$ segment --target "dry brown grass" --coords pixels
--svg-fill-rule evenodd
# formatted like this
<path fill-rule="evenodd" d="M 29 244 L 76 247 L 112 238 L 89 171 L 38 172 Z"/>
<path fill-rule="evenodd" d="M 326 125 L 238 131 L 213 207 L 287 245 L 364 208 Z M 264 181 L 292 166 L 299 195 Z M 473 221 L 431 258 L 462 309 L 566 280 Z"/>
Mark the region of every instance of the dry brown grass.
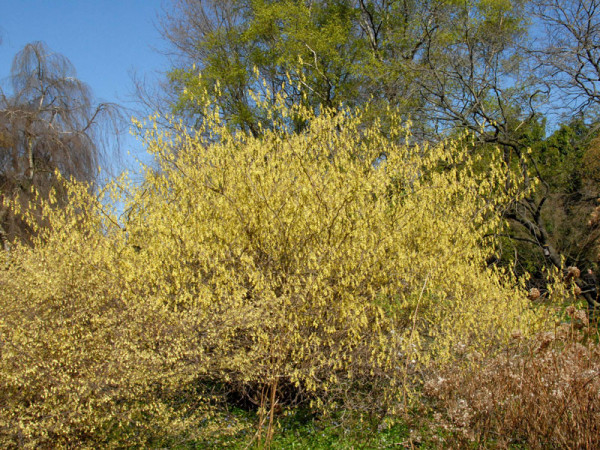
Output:
<path fill-rule="evenodd" d="M 481 361 L 479 368 L 448 371 L 428 381 L 425 387 L 426 394 L 435 399 L 438 410 L 435 421 L 450 432 L 448 444 L 462 447 L 474 443 L 488 447 L 504 448 L 517 443 L 533 448 L 600 448 L 600 346 L 596 335 L 592 335 L 585 312 L 571 307 L 566 310 L 572 322 L 559 325 L 554 332 L 543 333 L 526 342 L 517 333 L 509 349 L 491 359 Z"/>

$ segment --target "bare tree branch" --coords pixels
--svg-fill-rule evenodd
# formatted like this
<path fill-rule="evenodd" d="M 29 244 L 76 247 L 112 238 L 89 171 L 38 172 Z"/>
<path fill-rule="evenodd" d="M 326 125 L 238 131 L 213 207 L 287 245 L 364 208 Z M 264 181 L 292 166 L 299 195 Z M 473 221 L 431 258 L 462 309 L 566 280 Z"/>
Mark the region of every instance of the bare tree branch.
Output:
<path fill-rule="evenodd" d="M 55 184 L 54 170 L 58 170 L 65 176 L 87 181 L 94 181 L 98 172 L 98 165 L 106 156 L 103 139 L 107 132 L 116 138 L 122 119 L 117 105 L 102 103 L 94 106 L 92 94 L 88 86 L 76 78 L 75 69 L 66 57 L 50 51 L 41 41 L 26 45 L 13 59 L 10 78 L 10 90 L 0 89 L 0 193 L 5 198 L 27 203 L 31 186 L 45 196 Z M 19 235 L 27 234 L 18 218 L 4 206 L 1 212 L 0 237 L 5 244 Z"/>

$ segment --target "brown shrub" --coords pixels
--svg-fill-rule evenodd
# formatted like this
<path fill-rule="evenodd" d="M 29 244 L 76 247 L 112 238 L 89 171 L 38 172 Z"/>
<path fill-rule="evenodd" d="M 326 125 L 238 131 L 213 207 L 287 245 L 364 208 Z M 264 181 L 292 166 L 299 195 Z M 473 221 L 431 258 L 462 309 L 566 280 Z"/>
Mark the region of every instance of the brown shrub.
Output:
<path fill-rule="evenodd" d="M 484 361 L 479 369 L 449 371 L 428 381 L 425 386 L 426 394 L 435 399 L 440 411 L 436 416 L 441 426 L 452 432 L 449 444 L 462 446 L 475 442 L 482 445 L 504 448 L 512 444 L 525 444 L 534 448 L 600 448 L 600 344 L 588 335 L 589 328 L 575 331 L 588 321 L 583 311 L 577 311 L 573 316 L 573 323 L 560 325 L 554 332 L 541 333 L 534 339 L 524 343 L 517 335 L 513 347 L 495 357 Z"/>

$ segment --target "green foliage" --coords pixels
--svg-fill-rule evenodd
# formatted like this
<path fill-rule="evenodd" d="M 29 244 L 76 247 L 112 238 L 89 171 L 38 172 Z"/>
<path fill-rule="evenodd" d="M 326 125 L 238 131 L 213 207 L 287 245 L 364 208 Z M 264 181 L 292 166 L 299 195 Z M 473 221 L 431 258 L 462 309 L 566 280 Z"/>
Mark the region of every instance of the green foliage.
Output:
<path fill-rule="evenodd" d="M 306 2 L 302 0 L 267 1 L 234 0 L 229 2 L 208 2 L 202 7 L 188 1 L 179 2 L 179 11 L 166 22 L 166 34 L 184 58 L 185 63 L 170 73 L 171 86 L 177 99 L 173 110 L 183 117 L 191 117 L 194 125 L 204 118 L 194 99 L 208 91 L 219 104 L 224 119 L 231 128 L 259 133 L 258 122 L 268 129 L 271 123 L 252 98 L 249 91 L 261 92 L 264 100 L 274 101 L 273 93 L 284 92 L 288 102 L 312 108 L 369 105 L 374 109 L 373 115 L 382 115 L 388 105 L 400 108 L 405 118 L 412 117 L 420 133 L 430 133 L 439 127 L 474 125 L 473 130 L 479 130 L 481 121 L 503 121 L 510 109 L 520 106 L 523 85 L 515 86 L 513 90 L 497 87 L 489 76 L 493 73 L 512 76 L 518 71 L 518 55 L 510 51 L 526 28 L 522 1 L 494 0 L 461 2 L 434 0 L 422 2 L 354 2 L 346 0 Z M 515 91 L 499 105 L 497 94 Z M 460 117 L 468 105 L 477 113 Z M 266 79 L 270 94 L 257 81 Z"/>
<path fill-rule="evenodd" d="M 596 178 L 596 143 L 594 127 L 586 123 L 581 118 L 561 125 L 549 137 L 545 138 L 545 123 L 539 122 L 523 129 L 521 138 L 524 145 L 531 147 L 530 156 L 530 174 L 539 179 L 539 186 L 536 193 L 531 196 L 540 204 L 543 199 L 540 225 L 546 228 L 551 236 L 550 240 L 564 258 L 566 266 L 575 265 L 582 269 L 594 268 L 598 258 L 597 245 L 599 235 L 594 216 L 600 186 Z M 512 258 L 517 255 L 515 263 L 521 266 L 517 272 L 528 272 L 541 278 L 546 263 L 539 245 L 506 240 L 503 245 L 507 257 Z M 520 232 L 518 225 L 513 227 L 513 233 L 518 237 L 525 238 L 528 234 Z"/>
<path fill-rule="evenodd" d="M 570 194 L 574 193 L 582 188 L 584 174 L 582 161 L 585 149 L 590 140 L 590 128 L 581 120 L 574 120 L 570 123 L 561 125 L 548 139 L 534 143 L 536 156 L 543 178 L 555 192 Z"/>
<path fill-rule="evenodd" d="M 272 90 L 292 78 L 296 83 L 301 82 L 305 87 L 305 95 L 289 83 L 283 88 L 290 101 L 306 104 L 332 106 L 335 98 L 337 102 L 356 96 L 352 72 L 356 52 L 355 41 L 351 35 L 353 25 L 351 20 L 356 13 L 347 1 L 308 4 L 302 1 L 287 0 L 282 2 L 258 1 L 235 1 L 223 14 L 230 17 L 240 10 L 245 11 L 245 18 L 227 26 L 213 28 L 203 35 L 202 41 L 195 44 L 200 47 L 201 60 L 192 61 L 193 67 L 171 71 L 170 80 L 178 89 L 179 99 L 175 106 L 175 112 L 196 115 L 202 112 L 195 108 L 194 96 L 202 95 L 205 90 L 212 93 L 219 87 L 218 103 L 232 128 L 258 133 L 257 122 L 266 125 L 268 120 L 258 108 L 249 94 L 249 89 L 260 89 L 255 73 L 255 68 L 259 70 L 261 77 L 270 81 L 269 86 Z"/>

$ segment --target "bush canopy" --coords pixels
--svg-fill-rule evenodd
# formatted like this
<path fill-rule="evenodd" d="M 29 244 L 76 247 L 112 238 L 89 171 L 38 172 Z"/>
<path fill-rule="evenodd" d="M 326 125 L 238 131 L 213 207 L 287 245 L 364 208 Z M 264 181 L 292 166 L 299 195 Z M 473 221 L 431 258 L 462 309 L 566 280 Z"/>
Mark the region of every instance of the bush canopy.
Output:
<path fill-rule="evenodd" d="M 191 134 L 175 123 L 170 133 L 137 123 L 157 164 L 144 169 L 144 182 L 136 184 L 122 176 L 94 195 L 85 183 L 63 180 L 70 203 L 57 209 L 53 200 L 36 199 L 36 214 L 43 214 L 48 227 L 37 230 L 34 246 L 15 245 L 0 273 L 0 342 L 0 444 L 7 445 L 132 444 L 149 444 L 168 435 L 195 436 L 228 430 L 217 420 L 225 402 L 253 405 L 272 415 L 277 407 L 302 403 L 316 411 L 326 412 L 341 407 L 385 415 L 398 412 L 415 400 L 421 373 L 436 365 L 459 361 L 469 364 L 508 340 L 516 330 L 525 335 L 541 324 L 540 315 L 531 309 L 520 282 L 485 263 L 494 248 L 487 235 L 501 227 L 501 209 L 520 194 L 506 189 L 509 172 L 496 153 L 487 153 L 484 171 L 481 157 L 470 154 L 467 139 L 430 146 L 412 145 L 409 133 L 391 110 L 384 121 L 362 121 L 361 112 L 322 110 L 318 115 L 299 106 L 287 107 L 283 97 L 270 112 L 277 125 L 258 137 L 227 129 L 213 103 L 205 103 L 203 128 Z M 309 124 L 300 134 L 288 132 L 298 119 Z"/>

